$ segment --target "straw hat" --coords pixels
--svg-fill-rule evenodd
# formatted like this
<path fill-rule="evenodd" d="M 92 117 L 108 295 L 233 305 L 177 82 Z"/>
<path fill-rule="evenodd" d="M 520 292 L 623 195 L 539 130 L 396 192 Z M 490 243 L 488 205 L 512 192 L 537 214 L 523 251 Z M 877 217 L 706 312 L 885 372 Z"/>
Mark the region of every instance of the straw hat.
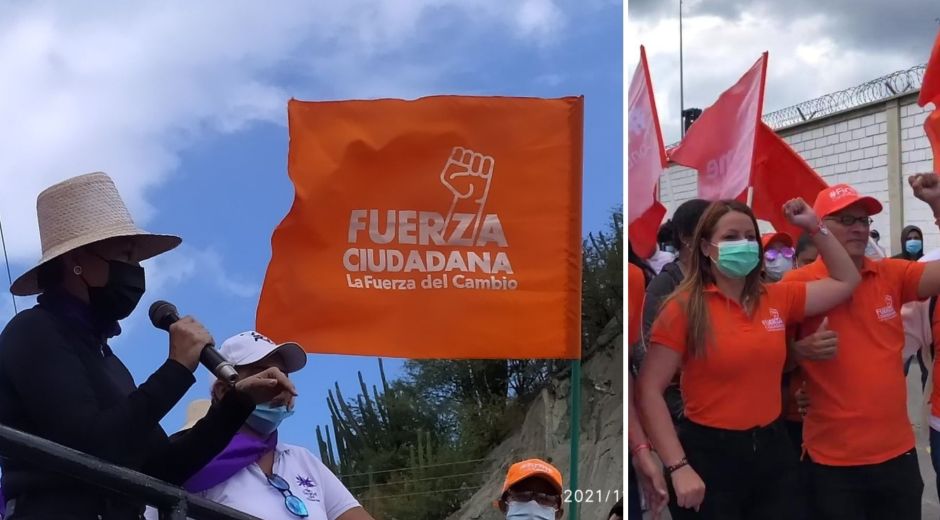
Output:
<path fill-rule="evenodd" d="M 182 431 L 190 429 L 200 420 L 206 416 L 211 405 L 211 401 L 208 399 L 193 400 L 188 406 L 186 414 L 186 421 L 180 429 Z"/>
<path fill-rule="evenodd" d="M 25 296 L 39 293 L 37 274 L 39 267 L 65 253 L 83 246 L 114 237 L 135 237 L 135 261 L 141 261 L 171 250 L 182 242 L 177 236 L 151 234 L 138 228 L 134 223 L 111 178 L 104 173 L 96 172 L 72 178 L 47 188 L 37 197 L 37 213 L 43 254 L 37 265 L 18 278 L 10 288 L 14 295 Z"/>

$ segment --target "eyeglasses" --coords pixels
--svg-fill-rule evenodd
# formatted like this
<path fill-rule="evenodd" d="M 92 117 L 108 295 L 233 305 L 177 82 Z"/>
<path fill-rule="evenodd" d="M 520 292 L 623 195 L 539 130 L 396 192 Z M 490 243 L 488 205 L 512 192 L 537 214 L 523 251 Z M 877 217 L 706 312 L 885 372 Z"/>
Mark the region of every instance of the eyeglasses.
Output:
<path fill-rule="evenodd" d="M 276 474 L 271 474 L 267 479 L 270 485 L 280 492 L 285 497 L 285 505 L 288 511 L 294 515 L 303 518 L 309 515 L 308 510 L 303 501 L 292 493 L 290 489 L 290 485 L 283 478 Z"/>
<path fill-rule="evenodd" d="M 764 258 L 768 261 L 775 261 L 779 257 L 783 257 L 788 259 L 792 259 L 795 254 L 794 248 L 790 247 L 785 247 L 780 249 L 769 249 L 764 252 Z"/>
<path fill-rule="evenodd" d="M 850 227 L 856 223 L 862 224 L 863 226 L 868 227 L 874 222 L 870 217 L 854 217 L 850 215 L 842 215 L 840 216 L 832 216 L 826 217 L 826 220 L 834 221 L 846 227 Z"/>
<path fill-rule="evenodd" d="M 509 501 L 522 502 L 530 502 L 534 500 L 540 505 L 547 507 L 553 507 L 556 511 L 559 506 L 560 499 L 559 495 L 545 493 L 530 491 L 514 491 L 510 490 L 507 497 Z"/>

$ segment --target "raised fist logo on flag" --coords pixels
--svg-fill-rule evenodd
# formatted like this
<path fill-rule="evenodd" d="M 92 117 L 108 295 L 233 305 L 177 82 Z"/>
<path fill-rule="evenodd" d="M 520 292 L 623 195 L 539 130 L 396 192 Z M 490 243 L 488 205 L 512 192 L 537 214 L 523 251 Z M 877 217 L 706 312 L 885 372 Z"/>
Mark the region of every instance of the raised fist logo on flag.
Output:
<path fill-rule="evenodd" d="M 473 216 L 472 227 L 473 232 L 470 238 L 470 244 L 477 238 L 482 216 L 488 196 L 495 165 L 495 158 L 458 146 L 452 149 L 451 154 L 441 171 L 440 178 L 443 185 L 454 195 L 445 219 L 445 230 L 450 231 L 451 223 L 457 214 L 466 217 Z"/>

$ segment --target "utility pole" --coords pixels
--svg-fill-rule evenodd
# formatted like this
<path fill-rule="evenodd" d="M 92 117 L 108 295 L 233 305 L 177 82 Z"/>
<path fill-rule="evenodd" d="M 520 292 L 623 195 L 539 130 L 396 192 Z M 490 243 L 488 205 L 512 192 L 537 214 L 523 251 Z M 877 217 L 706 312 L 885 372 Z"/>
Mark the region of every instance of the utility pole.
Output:
<path fill-rule="evenodd" d="M 679 32 L 680 54 L 680 127 L 681 135 L 683 138 L 685 134 L 684 111 L 684 79 L 683 56 L 682 16 L 682 0 L 679 0 Z"/>

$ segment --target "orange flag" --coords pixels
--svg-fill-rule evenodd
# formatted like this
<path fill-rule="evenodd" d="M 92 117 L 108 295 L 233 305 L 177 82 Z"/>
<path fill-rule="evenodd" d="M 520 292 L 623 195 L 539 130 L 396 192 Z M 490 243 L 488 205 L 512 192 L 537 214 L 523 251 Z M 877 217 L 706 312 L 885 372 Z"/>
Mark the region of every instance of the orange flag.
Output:
<path fill-rule="evenodd" d="M 738 82 L 722 94 L 714 104 L 705 110 L 691 127 L 679 145 L 671 150 L 670 157 L 674 162 L 698 170 L 698 197 L 707 200 L 733 199 L 742 196 L 747 188 L 754 158 L 756 129 L 761 117 L 767 61 L 766 51 Z"/>
<path fill-rule="evenodd" d="M 788 223 L 782 211 L 783 205 L 791 199 L 801 197 L 811 206 L 819 192 L 827 187 L 825 181 L 813 170 L 811 166 L 768 126 L 761 121 L 757 128 L 756 150 L 751 184 L 753 189 L 752 209 L 757 217 L 770 222 L 777 231 L 785 232 L 794 237 L 799 237 L 802 231 Z"/>
<path fill-rule="evenodd" d="M 940 33 L 938 33 L 925 72 L 921 88 L 918 99 L 918 105 L 922 107 L 930 103 L 934 104 L 935 108 L 940 108 L 938 101 L 940 101 Z"/>
<path fill-rule="evenodd" d="M 371 101 L 315 102 L 291 101 L 288 106 L 290 140 L 288 170 L 296 190 L 294 205 L 272 236 L 273 255 L 267 271 L 257 315 L 257 330 L 275 339 L 298 341 L 308 352 L 417 358 L 579 358 L 580 352 L 581 205 L 583 97 L 552 99 L 442 96 L 409 101 L 388 99 Z"/>
<path fill-rule="evenodd" d="M 924 76 L 917 104 L 922 107 L 931 102 L 935 108 L 925 121 L 924 128 L 932 149 L 934 172 L 940 173 L 940 34 L 937 35 Z"/>
<path fill-rule="evenodd" d="M 940 110 L 935 109 L 929 114 L 924 123 L 924 129 L 931 147 L 933 156 L 933 171 L 940 174 Z"/>

